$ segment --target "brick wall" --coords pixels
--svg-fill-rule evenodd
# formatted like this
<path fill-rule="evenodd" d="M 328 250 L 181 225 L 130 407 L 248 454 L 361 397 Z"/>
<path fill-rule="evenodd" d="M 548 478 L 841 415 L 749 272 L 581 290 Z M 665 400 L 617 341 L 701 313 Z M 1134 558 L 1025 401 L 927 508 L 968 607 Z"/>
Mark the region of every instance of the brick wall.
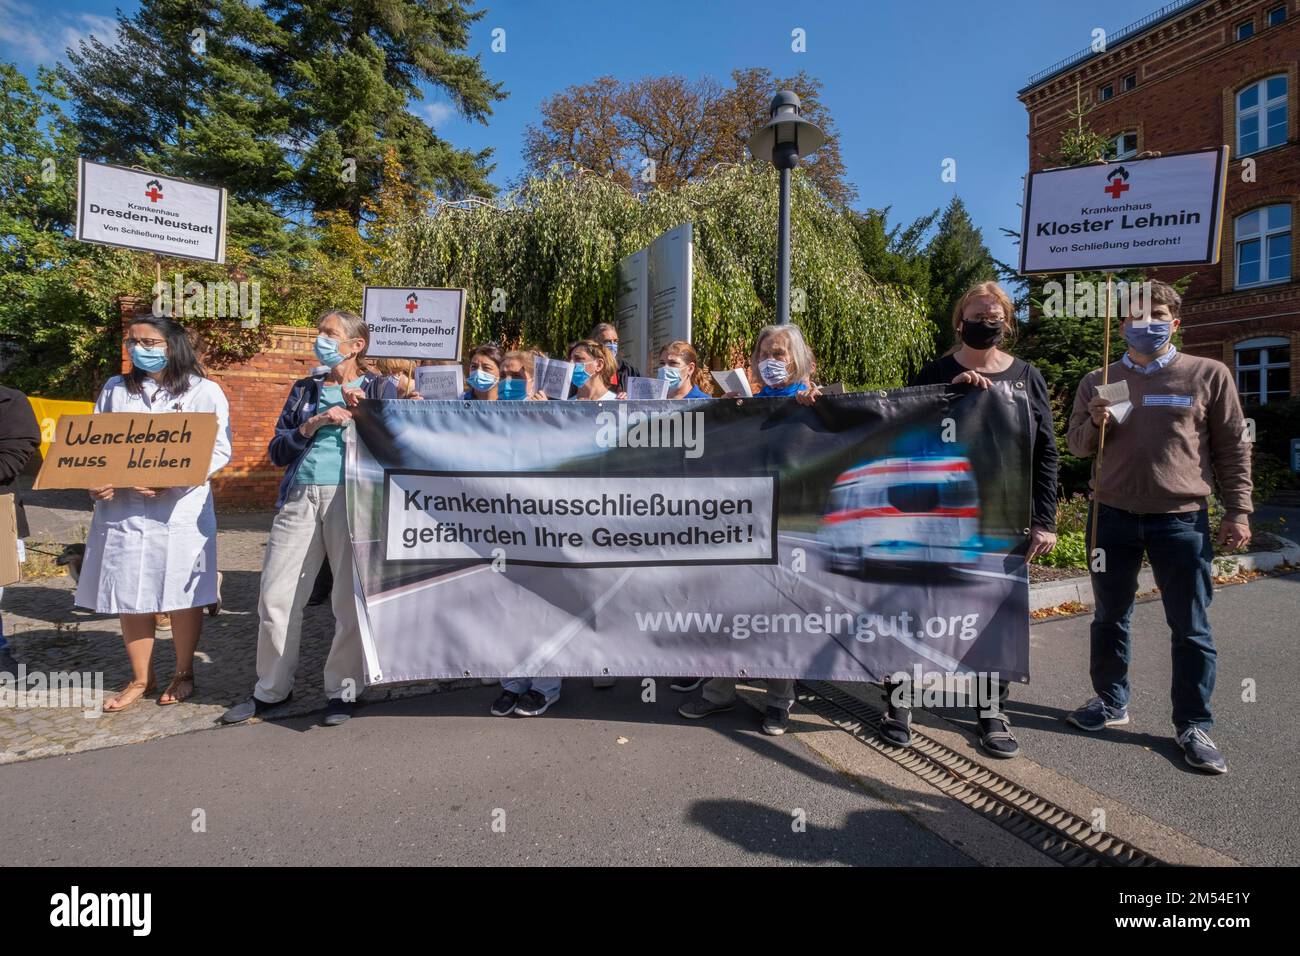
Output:
<path fill-rule="evenodd" d="M 1094 107 L 1085 120 L 1094 130 L 1109 136 L 1136 131 L 1139 151 L 1179 152 L 1226 144 L 1233 150 L 1228 173 L 1220 263 L 1214 266 L 1153 270 L 1153 276 L 1170 282 L 1195 272 L 1183 300 L 1183 344 L 1190 353 L 1219 358 L 1232 368 L 1234 344 L 1258 336 L 1279 336 L 1292 339 L 1290 393 L 1300 396 L 1300 0 L 1214 0 L 1196 5 L 1019 94 L 1029 116 L 1029 158 L 1032 171 L 1047 167 L 1045 155 L 1054 153 L 1079 89 L 1083 102 Z M 1292 209 L 1292 266 L 1290 283 L 1234 290 L 1234 218 L 1257 207 L 1288 202 Z M 1285 144 L 1254 153 L 1253 181 L 1247 181 L 1236 147 L 1235 96 L 1243 86 L 1279 73 L 1288 77 L 1288 138 Z M 1267 13 L 1284 5 L 1288 16 L 1281 25 L 1267 26 Z M 1256 33 L 1246 40 L 1235 41 L 1236 25 L 1250 20 Z M 1115 96 L 1098 103 L 1098 90 L 1112 83 Z M 1136 87 L 1124 92 L 1122 79 L 1135 74 Z"/>
<path fill-rule="evenodd" d="M 232 460 L 212 482 L 214 495 L 219 506 L 229 510 L 259 510 L 273 508 L 283 470 L 271 464 L 267 450 L 281 409 L 293 383 L 309 374 L 318 363 L 313 352 L 316 329 L 273 325 L 271 347 L 242 363 L 222 368 L 207 368 L 208 374 L 224 391 L 230 406 L 232 443 Z M 133 300 L 124 300 L 120 306 L 123 320 L 133 315 L 136 306 Z M 130 360 L 123 349 L 123 372 L 130 370 Z"/>

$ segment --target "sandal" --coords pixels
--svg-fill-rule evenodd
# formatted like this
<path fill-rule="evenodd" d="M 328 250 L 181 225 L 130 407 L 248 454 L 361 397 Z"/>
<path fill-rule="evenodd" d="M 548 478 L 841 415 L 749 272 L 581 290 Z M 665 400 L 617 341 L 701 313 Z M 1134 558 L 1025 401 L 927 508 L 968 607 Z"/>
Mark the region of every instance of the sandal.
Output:
<path fill-rule="evenodd" d="M 177 672 L 173 677 L 166 690 L 157 702 L 159 706 L 168 706 L 180 703 L 192 696 L 195 690 L 194 673 L 192 671 Z M 179 686 L 187 683 L 191 686 L 188 693 L 181 695 L 176 693 Z M 162 699 L 170 695 L 173 699 L 169 700 Z"/>
<path fill-rule="evenodd" d="M 112 699 L 120 702 L 125 698 L 125 702 L 113 707 L 106 702 L 102 710 L 106 713 L 113 713 L 123 711 L 139 701 L 141 697 L 154 691 L 156 687 L 152 675 L 147 682 L 132 681 L 121 691 L 114 695 Z M 127 696 L 132 694 L 133 689 L 138 689 L 133 696 Z"/>

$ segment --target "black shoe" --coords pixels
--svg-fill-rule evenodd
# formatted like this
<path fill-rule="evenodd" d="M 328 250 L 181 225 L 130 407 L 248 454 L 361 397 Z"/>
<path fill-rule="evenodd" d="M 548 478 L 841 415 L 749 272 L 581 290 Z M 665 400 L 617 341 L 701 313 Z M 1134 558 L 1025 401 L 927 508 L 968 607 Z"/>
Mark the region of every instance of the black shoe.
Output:
<path fill-rule="evenodd" d="M 980 746 L 989 755 L 1000 758 L 1012 758 L 1019 755 L 1020 747 L 1011 731 L 1009 718 L 1000 710 L 988 717 L 980 716 L 978 722 L 980 729 Z"/>
<path fill-rule="evenodd" d="M 337 698 L 331 698 L 328 702 L 322 722 L 323 726 L 336 726 L 350 719 L 353 715 L 356 703 Z"/>
<path fill-rule="evenodd" d="M 221 716 L 220 721 L 225 724 L 232 724 L 241 722 L 256 716 L 261 716 L 267 711 L 288 703 L 292 700 L 292 691 L 284 700 L 274 703 L 268 703 L 252 697 L 230 708 Z"/>
<path fill-rule="evenodd" d="M 762 732 L 769 735 L 776 736 L 784 734 L 788 728 L 789 722 L 789 713 L 785 709 L 774 706 L 767 706 L 761 728 Z"/>
<path fill-rule="evenodd" d="M 671 690 L 679 692 L 689 692 L 694 690 L 701 686 L 706 679 L 702 677 L 682 677 L 674 679 L 670 686 Z"/>
<path fill-rule="evenodd" d="M 912 715 L 911 708 L 895 706 L 892 702 L 887 702 L 887 713 L 881 721 L 880 728 L 877 735 L 883 742 L 892 746 L 903 748 L 909 747 L 912 742 L 912 734 L 911 729 Z"/>
<path fill-rule="evenodd" d="M 13 655 L 7 647 L 0 648 L 0 673 L 7 674 L 9 680 L 16 683 L 18 679 L 20 663 Z"/>
<path fill-rule="evenodd" d="M 520 697 L 514 711 L 517 715 L 527 717 L 542 716 L 553 702 L 548 702 L 543 694 L 535 690 L 531 689 Z"/>
<path fill-rule="evenodd" d="M 491 715 L 501 717 L 507 716 L 514 712 L 521 696 L 522 695 L 508 691 L 504 691 L 494 702 L 491 707 Z"/>

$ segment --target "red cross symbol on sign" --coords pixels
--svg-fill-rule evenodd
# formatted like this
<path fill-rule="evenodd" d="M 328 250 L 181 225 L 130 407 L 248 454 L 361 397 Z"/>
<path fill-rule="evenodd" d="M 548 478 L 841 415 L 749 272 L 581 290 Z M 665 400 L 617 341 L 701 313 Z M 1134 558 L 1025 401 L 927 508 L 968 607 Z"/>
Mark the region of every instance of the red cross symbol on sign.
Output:
<path fill-rule="evenodd" d="M 150 201 L 157 202 L 163 195 L 156 186 L 152 186 L 146 191 L 145 195 L 152 200 Z"/>
<path fill-rule="evenodd" d="M 1122 193 L 1130 189 L 1129 185 L 1116 177 L 1103 191 L 1108 192 L 1113 199 L 1117 200 L 1121 197 Z"/>
<path fill-rule="evenodd" d="M 417 300 L 413 298 L 409 298 L 405 307 L 408 313 L 414 313 L 417 309 Z"/>

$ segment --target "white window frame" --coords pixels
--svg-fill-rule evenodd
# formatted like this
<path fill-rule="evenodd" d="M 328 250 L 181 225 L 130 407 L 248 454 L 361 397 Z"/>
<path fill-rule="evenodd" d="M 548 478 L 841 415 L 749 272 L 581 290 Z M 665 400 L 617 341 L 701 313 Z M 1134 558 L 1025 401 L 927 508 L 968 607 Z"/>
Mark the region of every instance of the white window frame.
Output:
<path fill-rule="evenodd" d="M 1114 152 L 1114 156 L 1107 156 L 1108 160 L 1113 162 L 1126 160 L 1135 158 L 1139 151 L 1137 144 L 1137 132 L 1133 130 L 1128 130 L 1119 133 L 1110 138 L 1109 145 Z M 1123 150 L 1123 141 L 1125 137 L 1130 135 L 1134 137 L 1135 143 L 1133 150 L 1127 152 Z"/>
<path fill-rule="evenodd" d="M 1098 102 L 1106 102 L 1114 98 L 1114 84 L 1112 82 L 1101 85 L 1098 89 Z M 1104 92 L 1109 89 L 1110 91 L 1109 96 Z"/>
<path fill-rule="evenodd" d="M 1269 250 L 1270 241 L 1274 236 L 1290 235 L 1294 244 L 1294 211 L 1289 204 L 1277 203 L 1266 206 L 1262 206 L 1242 213 L 1234 219 L 1234 289 L 1245 289 L 1286 283 L 1292 280 L 1290 261 L 1288 264 L 1288 275 L 1278 278 L 1266 278 L 1265 274 L 1270 257 Z M 1241 258 L 1240 251 L 1242 243 L 1260 241 L 1260 279 L 1254 282 L 1242 283 L 1240 276 Z M 1273 228 L 1268 227 L 1268 210 L 1279 207 L 1287 208 L 1290 215 L 1287 227 Z M 1257 231 L 1243 235 L 1241 222 L 1246 216 L 1259 213 L 1258 217 L 1260 225 Z"/>
<path fill-rule="evenodd" d="M 1290 136 L 1289 122 L 1288 99 L 1291 93 L 1289 77 L 1284 73 L 1263 78 L 1238 90 L 1234 96 L 1234 105 L 1236 117 L 1236 143 L 1238 156 L 1248 155 L 1285 144 Z M 1288 117 L 1283 139 L 1279 143 L 1265 142 L 1268 130 L 1267 117 L 1269 109 L 1279 105 L 1284 107 L 1284 116 Z M 1246 151 L 1242 145 L 1242 126 L 1243 120 L 1256 113 L 1259 118 L 1258 135 L 1260 144 L 1254 151 Z M 1267 100 L 1267 86 L 1270 80 L 1280 79 L 1284 80 L 1284 90 L 1280 97 Z M 1258 103 L 1254 106 L 1242 110 L 1240 104 L 1242 95 L 1253 88 L 1258 89 Z"/>
<path fill-rule="evenodd" d="M 1254 36 L 1254 26 L 1253 19 L 1244 21 L 1237 24 L 1234 28 L 1234 35 L 1235 41 L 1239 42 Z M 1251 31 L 1243 36 L 1242 33 L 1243 28 L 1247 29 Z"/>
<path fill-rule="evenodd" d="M 1121 91 L 1126 92 L 1136 88 L 1137 82 L 1137 76 L 1135 72 L 1124 76 L 1121 80 Z"/>
<path fill-rule="evenodd" d="M 1267 11 L 1266 16 L 1266 26 L 1271 27 L 1280 25 L 1286 21 L 1287 17 L 1287 9 L 1285 4 L 1281 4 Z M 1282 15 L 1281 18 L 1275 22 L 1273 18 L 1279 11 Z"/>
<path fill-rule="evenodd" d="M 1283 391 L 1289 399 L 1290 393 L 1290 356 L 1286 362 L 1269 362 L 1268 349 L 1278 347 L 1290 349 L 1291 341 L 1285 337 L 1267 336 L 1248 340 L 1234 344 L 1234 374 L 1239 393 L 1245 402 L 1247 393 L 1241 393 L 1241 372 L 1259 371 L 1260 375 L 1259 390 L 1257 397 L 1250 400 L 1266 406 L 1270 389 L 1268 383 L 1270 372 L 1281 375 L 1284 383 L 1281 389 L 1275 388 L 1271 391 Z M 1240 352 L 1249 349 L 1260 349 L 1260 358 L 1258 364 L 1242 365 L 1239 359 Z"/>

